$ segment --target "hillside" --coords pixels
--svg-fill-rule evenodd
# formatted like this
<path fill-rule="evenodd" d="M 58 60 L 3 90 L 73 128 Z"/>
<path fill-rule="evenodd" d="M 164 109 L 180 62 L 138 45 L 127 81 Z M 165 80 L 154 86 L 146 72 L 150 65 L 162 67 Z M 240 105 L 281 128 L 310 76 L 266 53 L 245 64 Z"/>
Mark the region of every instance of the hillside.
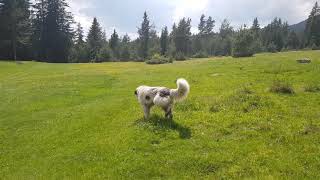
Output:
<path fill-rule="evenodd" d="M 0 177 L 4 179 L 228 179 L 232 178 L 275 179 L 320 179 L 320 123 L 319 119 L 320 99 L 320 51 L 301 51 L 270 54 L 259 54 L 254 57 L 236 59 L 229 57 L 199 59 L 163 65 L 147 65 L 143 63 L 61 64 L 26 62 L 19 64 L 12 62 L 0 62 Z M 174 121 L 165 120 L 160 109 L 153 109 L 151 120 L 142 120 L 143 114 L 134 94 L 135 88 L 142 84 L 175 88 L 174 80 L 180 77 L 186 78 L 191 86 L 191 93 L 187 100 L 174 106 Z M 298 64 L 295 59 L 306 57 L 314 61 L 310 64 Z M 293 90 L 293 94 L 271 92 L 270 88 L 285 92 Z"/>
<path fill-rule="evenodd" d="M 297 33 L 303 33 L 305 30 L 306 25 L 307 21 L 306 19 L 305 21 L 303 21 L 299 23 L 289 26 L 289 30 L 294 31 Z"/>

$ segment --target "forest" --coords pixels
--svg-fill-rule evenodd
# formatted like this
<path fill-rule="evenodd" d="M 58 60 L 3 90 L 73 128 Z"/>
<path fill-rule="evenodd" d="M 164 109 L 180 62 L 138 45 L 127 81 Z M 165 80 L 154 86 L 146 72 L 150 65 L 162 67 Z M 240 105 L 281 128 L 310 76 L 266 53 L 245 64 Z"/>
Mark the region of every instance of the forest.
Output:
<path fill-rule="evenodd" d="M 217 32 L 213 31 L 216 25 L 214 17 L 203 15 L 199 17 L 198 34 L 191 33 L 191 19 L 187 17 L 183 18 L 169 27 L 165 26 L 158 33 L 148 14 L 153 12 L 144 12 L 137 32 L 138 38 L 132 39 L 127 35 L 120 37 L 116 30 L 108 37 L 96 17 L 92 19 L 92 24 L 88 34 L 84 34 L 81 24 L 74 21 L 73 14 L 68 10 L 69 6 L 66 0 L 36 0 L 33 4 L 28 0 L 0 0 L 0 60 L 34 60 L 42 62 L 61 63 L 77 63 L 123 61 L 142 61 L 152 64 L 168 63 L 174 60 L 185 60 L 191 58 L 201 58 L 217 56 L 250 57 L 257 53 L 266 52 L 275 52 L 304 49 L 320 49 L 320 9 L 318 3 L 313 6 L 303 31 L 297 31 L 289 26 L 285 20 L 276 17 L 267 25 L 262 28 L 257 17 L 250 26 L 245 24 L 238 28 L 234 28 L 228 19 L 223 20 Z"/>

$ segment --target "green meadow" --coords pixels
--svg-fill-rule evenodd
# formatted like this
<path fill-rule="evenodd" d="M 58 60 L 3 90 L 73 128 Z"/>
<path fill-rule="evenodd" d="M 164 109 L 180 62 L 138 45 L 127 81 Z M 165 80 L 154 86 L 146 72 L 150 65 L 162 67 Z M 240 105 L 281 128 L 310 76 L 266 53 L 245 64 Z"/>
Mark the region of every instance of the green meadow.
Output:
<path fill-rule="evenodd" d="M 55 64 L 32 62 L 17 63 L 6 61 L 0 62 L 0 179 L 223 179 L 238 178 L 269 179 L 320 179 L 320 51 L 301 51 L 270 54 L 259 54 L 251 58 L 242 58 L 220 57 L 204 59 L 198 59 L 162 65 L 149 65 L 139 62 L 90 64 Z M 187 100 L 176 105 L 173 112 L 174 116 L 172 121 L 163 118 L 163 112 L 156 108 L 152 110 L 152 117 L 148 120 L 144 120 L 142 111 L 134 94 L 135 88 L 141 85 L 176 87 L 174 81 L 181 77 L 187 79 L 191 87 L 191 91 Z M 300 64 L 295 61 L 300 58 L 311 58 L 312 64 Z"/>

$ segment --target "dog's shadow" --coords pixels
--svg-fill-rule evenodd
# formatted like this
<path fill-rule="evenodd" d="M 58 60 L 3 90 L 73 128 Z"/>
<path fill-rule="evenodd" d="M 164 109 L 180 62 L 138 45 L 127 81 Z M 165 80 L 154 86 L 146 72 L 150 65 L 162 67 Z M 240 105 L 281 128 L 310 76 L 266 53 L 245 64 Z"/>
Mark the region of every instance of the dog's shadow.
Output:
<path fill-rule="evenodd" d="M 181 139 L 190 139 L 192 134 L 190 128 L 183 126 L 176 122 L 172 119 L 168 119 L 163 117 L 161 117 L 158 115 L 154 115 L 147 119 L 140 119 L 136 120 L 136 124 L 139 125 L 151 125 L 155 131 L 164 131 L 173 130 L 178 132 Z"/>

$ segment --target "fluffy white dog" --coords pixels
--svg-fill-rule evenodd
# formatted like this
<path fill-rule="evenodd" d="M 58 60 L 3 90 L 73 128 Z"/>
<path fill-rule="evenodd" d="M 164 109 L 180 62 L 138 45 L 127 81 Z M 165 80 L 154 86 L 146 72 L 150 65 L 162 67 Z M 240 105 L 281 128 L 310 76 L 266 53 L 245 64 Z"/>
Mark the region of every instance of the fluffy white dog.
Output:
<path fill-rule="evenodd" d="M 165 117 L 168 118 L 173 119 L 172 110 L 174 103 L 178 101 L 178 102 L 183 100 L 188 96 L 190 89 L 189 83 L 184 79 L 181 78 L 176 81 L 177 85 L 177 89 L 171 89 L 164 87 L 157 87 L 141 86 L 136 89 L 135 94 L 137 97 L 139 102 L 142 106 L 144 111 L 144 115 L 145 119 L 148 119 L 150 114 L 150 109 L 155 105 L 161 107 L 165 112 Z"/>

